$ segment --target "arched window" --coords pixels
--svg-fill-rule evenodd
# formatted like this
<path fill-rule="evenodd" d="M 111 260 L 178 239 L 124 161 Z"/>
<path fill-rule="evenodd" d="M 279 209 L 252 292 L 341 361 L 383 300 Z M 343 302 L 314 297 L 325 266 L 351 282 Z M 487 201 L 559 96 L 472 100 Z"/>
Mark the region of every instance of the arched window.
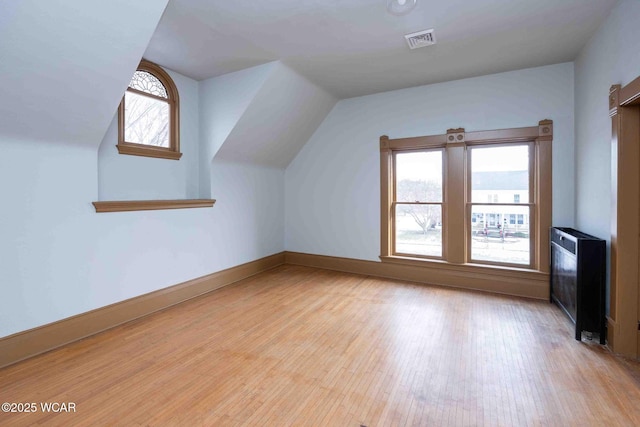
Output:
<path fill-rule="evenodd" d="M 178 160 L 181 156 L 179 145 L 179 100 L 177 88 L 168 74 L 159 66 L 143 59 L 140 63 L 132 78 L 120 104 L 118 112 L 119 137 L 117 147 L 120 154 L 125 154 Z"/>

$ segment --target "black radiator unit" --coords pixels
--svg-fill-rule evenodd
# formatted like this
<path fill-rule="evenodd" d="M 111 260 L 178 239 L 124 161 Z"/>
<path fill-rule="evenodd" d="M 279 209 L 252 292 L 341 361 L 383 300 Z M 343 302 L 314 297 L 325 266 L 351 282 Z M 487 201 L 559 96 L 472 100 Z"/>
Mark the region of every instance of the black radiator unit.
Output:
<path fill-rule="evenodd" d="M 571 228 L 553 227 L 550 231 L 550 250 L 551 272 L 550 277 L 551 301 L 556 303 L 570 318 L 575 324 L 575 340 L 581 340 L 582 331 L 599 334 L 600 344 L 604 344 L 606 336 L 605 299 L 606 245 L 605 241 L 596 237 L 586 234 Z"/>

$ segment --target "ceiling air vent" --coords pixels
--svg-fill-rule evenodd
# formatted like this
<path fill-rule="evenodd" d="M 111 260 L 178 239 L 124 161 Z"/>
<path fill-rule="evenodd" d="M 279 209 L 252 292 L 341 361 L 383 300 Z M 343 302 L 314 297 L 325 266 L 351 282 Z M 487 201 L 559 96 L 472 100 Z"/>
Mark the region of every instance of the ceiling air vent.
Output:
<path fill-rule="evenodd" d="M 409 34 L 404 36 L 410 49 L 414 49 L 423 47 L 435 44 L 436 41 L 433 29 L 429 29 Z"/>

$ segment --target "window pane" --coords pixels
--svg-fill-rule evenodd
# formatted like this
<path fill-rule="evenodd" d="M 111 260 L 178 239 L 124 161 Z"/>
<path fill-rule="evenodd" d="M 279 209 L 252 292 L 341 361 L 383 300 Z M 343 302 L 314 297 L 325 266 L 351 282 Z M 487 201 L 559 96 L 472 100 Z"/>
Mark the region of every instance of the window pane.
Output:
<path fill-rule="evenodd" d="M 127 91 L 125 94 L 125 141 L 128 142 L 169 148 L 169 106 L 167 102 L 151 98 Z"/>
<path fill-rule="evenodd" d="M 130 83 L 129 87 L 151 94 L 157 96 L 164 98 L 168 98 L 167 92 L 164 86 L 157 77 L 150 73 L 145 71 L 137 70 L 134 74 Z"/>
<path fill-rule="evenodd" d="M 398 204 L 396 207 L 395 224 L 396 236 L 396 253 L 407 254 L 433 256 L 442 257 L 442 209 L 441 205 Z"/>
<path fill-rule="evenodd" d="M 443 177 L 442 170 L 442 151 L 428 151 L 399 153 L 395 155 L 396 187 L 396 201 L 409 202 L 442 202 L 443 185 L 442 184 Z"/>
<path fill-rule="evenodd" d="M 500 205 L 473 205 L 471 213 L 471 260 L 530 265 L 530 208 L 526 206 Z"/>
<path fill-rule="evenodd" d="M 479 203 L 529 203 L 529 145 L 517 145 L 506 147 L 502 146 L 494 147 L 471 148 L 471 174 L 472 202 Z"/>

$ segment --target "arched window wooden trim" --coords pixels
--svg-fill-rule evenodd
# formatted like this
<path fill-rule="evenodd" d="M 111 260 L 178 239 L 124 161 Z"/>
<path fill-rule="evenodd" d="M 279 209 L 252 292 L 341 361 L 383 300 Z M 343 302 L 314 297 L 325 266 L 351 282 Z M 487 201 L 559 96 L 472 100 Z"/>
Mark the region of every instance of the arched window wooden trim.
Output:
<path fill-rule="evenodd" d="M 179 109 L 179 94 L 174 82 L 166 71 L 156 64 L 143 59 L 138 66 L 136 71 L 143 71 L 149 73 L 161 82 L 167 94 L 167 98 L 156 96 L 148 92 L 135 89 L 131 87 L 127 87 L 127 92 L 129 92 L 159 100 L 167 103 L 169 107 L 169 118 L 168 147 L 164 147 L 128 141 L 125 134 L 125 103 L 126 93 L 123 97 L 118 109 L 118 140 L 117 149 L 120 154 L 134 155 L 141 156 L 179 160 L 181 157 L 179 138 L 180 132 Z"/>

